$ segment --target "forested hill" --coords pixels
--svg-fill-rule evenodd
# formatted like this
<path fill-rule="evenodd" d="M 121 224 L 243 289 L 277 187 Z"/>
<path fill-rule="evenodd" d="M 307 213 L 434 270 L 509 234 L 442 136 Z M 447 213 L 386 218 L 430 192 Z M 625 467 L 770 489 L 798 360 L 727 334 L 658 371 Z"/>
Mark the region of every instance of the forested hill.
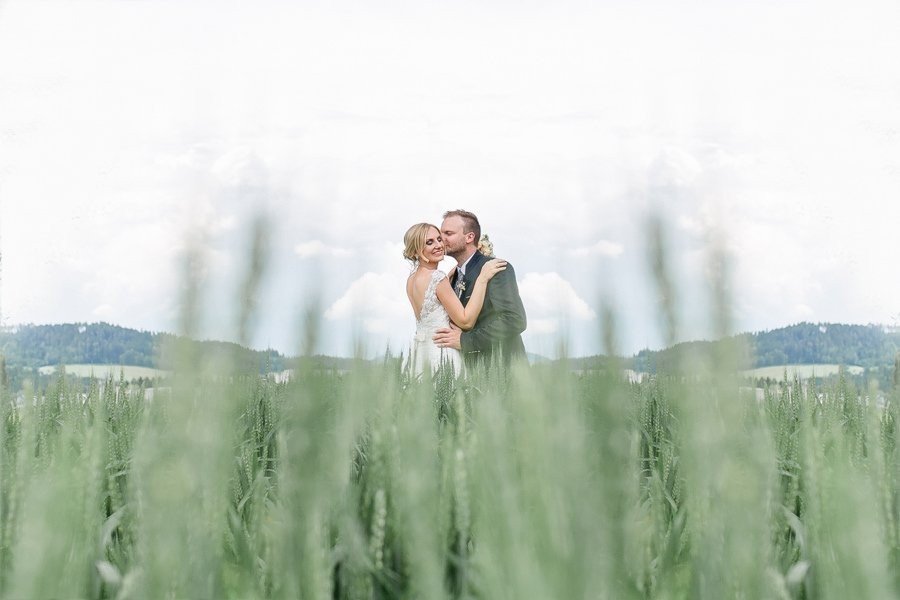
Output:
<path fill-rule="evenodd" d="M 22 369 L 61 364 L 109 364 L 152 367 L 167 369 L 171 368 L 164 349 L 177 338 L 171 334 L 141 331 L 104 323 L 76 323 L 56 325 L 26 325 L 0 330 L 0 355 L 4 356 L 8 367 Z M 801 323 L 775 330 L 738 335 L 750 352 L 746 358 L 746 367 L 758 367 L 791 364 L 834 364 L 857 365 L 868 368 L 892 367 L 900 345 L 900 329 L 886 329 L 881 326 Z M 227 351 L 236 353 L 243 368 L 279 371 L 292 366 L 293 360 L 273 350 L 261 351 L 242 348 L 233 343 L 213 341 L 197 341 L 198 352 L 216 352 Z M 643 350 L 625 362 L 636 371 L 653 373 L 672 364 L 676 351 L 687 349 L 703 353 L 716 352 L 717 342 L 702 341 L 680 344 L 674 348 L 658 351 Z M 590 357 L 572 360 L 576 368 L 589 368 L 603 358 Z M 350 359 L 318 357 L 320 363 L 339 368 Z"/>
<path fill-rule="evenodd" d="M 799 324 L 763 332 L 741 334 L 735 337 L 744 342 L 748 352 L 747 367 L 759 367 L 789 364 L 833 364 L 856 365 L 868 368 L 892 367 L 900 345 L 900 330 L 876 325 L 855 325 L 805 322 Z M 654 372 L 671 364 L 677 350 L 691 350 L 699 352 L 715 352 L 717 343 L 705 341 L 680 344 L 674 348 L 658 351 L 643 350 L 631 359 L 631 366 L 635 371 Z"/>
<path fill-rule="evenodd" d="M 756 356 L 756 367 L 786 364 L 802 364 L 823 363 L 857 365 L 868 368 L 891 365 L 900 346 L 900 331 L 887 330 L 881 326 L 867 326 L 836 324 L 818 324 L 802 323 L 798 325 L 746 336 Z"/>
<path fill-rule="evenodd" d="M 150 367 L 169 369 L 166 348 L 177 338 L 171 334 L 141 331 L 104 323 L 76 323 L 52 325 L 26 325 L 0 330 L 0 355 L 4 356 L 8 367 L 30 369 L 49 365 L 70 364 L 107 364 Z M 260 351 L 243 348 L 233 343 L 213 341 L 194 341 L 200 352 L 234 351 L 242 367 L 263 369 L 267 367 L 273 371 L 279 371 L 286 368 L 286 358 L 274 350 Z"/>

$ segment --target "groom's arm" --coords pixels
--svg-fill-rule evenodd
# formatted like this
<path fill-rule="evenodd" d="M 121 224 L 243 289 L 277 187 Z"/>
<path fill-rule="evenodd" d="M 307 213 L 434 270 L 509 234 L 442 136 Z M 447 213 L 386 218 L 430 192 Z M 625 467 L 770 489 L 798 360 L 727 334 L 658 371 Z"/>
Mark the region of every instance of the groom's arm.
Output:
<path fill-rule="evenodd" d="M 473 329 L 462 333 L 460 339 L 460 343 L 463 353 L 490 350 L 493 343 L 522 333 L 526 328 L 526 314 L 519 293 L 514 270 L 512 265 L 507 264 L 507 268 L 493 277 L 489 283 L 487 292 L 493 312 L 487 319 L 479 318 Z"/>

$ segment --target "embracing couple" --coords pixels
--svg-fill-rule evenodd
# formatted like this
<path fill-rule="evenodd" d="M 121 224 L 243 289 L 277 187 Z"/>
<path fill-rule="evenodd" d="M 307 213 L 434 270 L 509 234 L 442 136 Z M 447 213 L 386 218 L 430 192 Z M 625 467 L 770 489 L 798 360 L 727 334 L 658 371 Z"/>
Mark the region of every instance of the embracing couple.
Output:
<path fill-rule="evenodd" d="M 474 214 L 459 209 L 445 213 L 441 227 L 425 223 L 414 224 L 404 235 L 404 257 L 413 263 L 413 270 L 405 287 L 416 319 L 416 333 L 410 353 L 408 365 L 415 376 L 447 363 L 458 376 L 464 363 L 471 367 L 478 363 L 508 365 L 514 360 L 525 359 L 525 350 L 520 334 L 526 329 L 526 317 L 512 266 L 508 262 L 493 258 L 493 250 L 486 236 L 482 236 L 479 221 Z M 446 254 L 455 259 L 458 265 L 449 278 L 437 267 Z"/>

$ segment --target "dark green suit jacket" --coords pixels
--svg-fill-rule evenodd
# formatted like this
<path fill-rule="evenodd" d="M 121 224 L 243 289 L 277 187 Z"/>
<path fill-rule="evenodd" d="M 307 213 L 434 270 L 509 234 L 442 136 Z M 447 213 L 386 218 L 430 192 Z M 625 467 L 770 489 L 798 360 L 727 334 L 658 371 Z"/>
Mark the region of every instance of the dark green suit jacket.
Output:
<path fill-rule="evenodd" d="M 461 333 L 462 353 L 467 363 L 484 362 L 491 364 L 498 359 L 507 366 L 514 358 L 526 359 L 524 344 L 520 335 L 526 328 L 526 317 L 524 307 L 520 297 L 513 266 L 507 262 L 506 269 L 493 277 L 488 284 L 486 295 L 482 309 L 473 329 Z M 482 267 L 490 259 L 477 251 L 467 264 L 464 277 L 465 289 L 461 294 L 461 303 L 466 306 Z M 455 288 L 457 271 L 453 270 L 450 282 Z"/>

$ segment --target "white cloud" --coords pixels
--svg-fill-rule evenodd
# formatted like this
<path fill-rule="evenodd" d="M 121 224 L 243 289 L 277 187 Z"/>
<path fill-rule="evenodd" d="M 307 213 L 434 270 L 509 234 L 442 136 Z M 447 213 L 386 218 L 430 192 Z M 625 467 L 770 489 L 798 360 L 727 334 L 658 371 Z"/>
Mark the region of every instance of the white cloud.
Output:
<path fill-rule="evenodd" d="M 519 283 L 519 289 L 528 319 L 527 335 L 559 332 L 562 322 L 593 320 L 596 316 L 594 311 L 577 293 L 572 284 L 555 272 L 546 273 L 527 273 Z"/>
<path fill-rule="evenodd" d="M 551 334 L 559 332 L 559 323 L 558 319 L 550 318 L 532 318 L 528 317 L 528 325 L 527 334 Z"/>
<path fill-rule="evenodd" d="M 677 225 L 680 230 L 695 236 L 700 236 L 708 232 L 708 227 L 701 223 L 699 218 L 686 215 L 680 215 L 677 220 Z"/>
<path fill-rule="evenodd" d="M 295 254 L 301 258 L 310 258 L 320 256 L 343 257 L 350 256 L 354 253 L 349 249 L 341 247 L 328 245 L 319 240 L 314 240 L 297 244 L 294 248 Z"/>
<path fill-rule="evenodd" d="M 571 255 L 576 257 L 597 256 L 601 256 L 613 258 L 621 255 L 624 251 L 624 246 L 619 243 L 606 240 L 601 240 L 592 245 L 577 248 L 570 251 Z"/>
<path fill-rule="evenodd" d="M 325 318 L 333 320 L 360 319 L 369 333 L 382 333 L 387 330 L 386 322 L 399 319 L 406 320 L 411 323 L 414 319 L 411 309 L 403 291 L 404 287 L 402 278 L 390 273 L 378 273 L 368 272 L 352 283 L 340 298 L 335 301 L 325 312 Z"/>
<path fill-rule="evenodd" d="M 102 304 L 95 307 L 92 311 L 92 316 L 102 319 L 108 318 L 112 313 L 112 307 L 108 304 Z"/>
<path fill-rule="evenodd" d="M 815 310 L 811 307 L 805 304 L 798 304 L 793 308 L 793 313 L 798 320 L 805 320 L 811 318 L 815 315 Z"/>
<path fill-rule="evenodd" d="M 661 151 L 651 166 L 650 173 L 650 183 L 655 186 L 670 187 L 684 187 L 693 184 L 704 170 L 701 164 L 693 155 L 681 148 L 675 147 L 667 147 Z"/>
<path fill-rule="evenodd" d="M 268 185 L 268 170 L 258 154 L 248 147 L 242 146 L 228 151 L 217 159 L 211 167 L 211 172 L 219 181 L 223 185 L 229 187 L 240 187 L 263 188 Z"/>

